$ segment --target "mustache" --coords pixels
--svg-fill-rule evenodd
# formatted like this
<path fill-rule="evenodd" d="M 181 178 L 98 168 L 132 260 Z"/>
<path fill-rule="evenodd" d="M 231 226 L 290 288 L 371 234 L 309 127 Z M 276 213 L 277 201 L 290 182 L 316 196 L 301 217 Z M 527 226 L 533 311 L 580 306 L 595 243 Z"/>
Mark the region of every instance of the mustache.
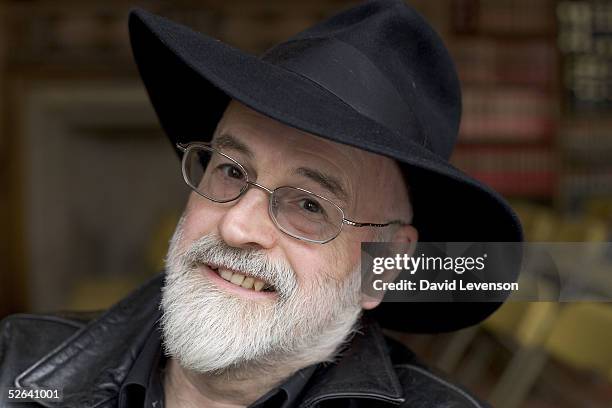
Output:
<path fill-rule="evenodd" d="M 214 234 L 208 234 L 193 242 L 185 251 L 181 257 L 189 267 L 194 268 L 199 264 L 207 264 L 234 270 L 261 280 L 273 286 L 280 297 L 290 297 L 297 288 L 297 281 L 295 273 L 289 264 L 283 260 L 271 260 L 264 250 L 233 247 L 228 245 L 218 236 Z"/>

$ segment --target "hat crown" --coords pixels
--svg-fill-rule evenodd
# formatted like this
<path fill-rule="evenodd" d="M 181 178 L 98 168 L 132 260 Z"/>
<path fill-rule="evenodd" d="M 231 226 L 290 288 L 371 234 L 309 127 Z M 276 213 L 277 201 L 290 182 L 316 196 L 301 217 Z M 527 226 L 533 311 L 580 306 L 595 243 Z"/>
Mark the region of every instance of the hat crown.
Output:
<path fill-rule="evenodd" d="M 454 64 L 441 38 L 420 14 L 401 0 L 377 0 L 354 7 L 314 25 L 266 51 L 260 58 L 309 79 L 333 94 L 361 114 L 394 132 L 398 138 L 408 138 L 446 159 L 450 157 L 457 138 L 461 113 L 461 94 L 459 81 Z"/>

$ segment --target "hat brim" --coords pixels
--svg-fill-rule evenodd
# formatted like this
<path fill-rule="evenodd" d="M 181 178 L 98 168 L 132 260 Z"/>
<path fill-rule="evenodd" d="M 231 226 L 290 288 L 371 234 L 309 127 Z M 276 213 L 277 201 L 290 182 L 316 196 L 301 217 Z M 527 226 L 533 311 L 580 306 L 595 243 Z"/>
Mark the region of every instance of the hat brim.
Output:
<path fill-rule="evenodd" d="M 494 191 L 456 168 L 429 150 L 355 111 L 332 93 L 301 76 L 164 18 L 139 9 L 130 11 L 129 28 L 133 54 L 146 89 L 163 128 L 172 143 L 209 140 L 229 101 L 235 99 L 255 110 L 288 125 L 324 138 L 390 157 L 399 162 L 410 187 L 415 226 L 421 242 L 519 242 L 523 240 L 521 225 L 516 215 L 503 198 Z M 369 313 L 374 314 L 383 327 L 404 331 L 433 333 L 460 329 L 482 321 L 500 306 L 500 302 L 420 303 L 384 303 Z"/>

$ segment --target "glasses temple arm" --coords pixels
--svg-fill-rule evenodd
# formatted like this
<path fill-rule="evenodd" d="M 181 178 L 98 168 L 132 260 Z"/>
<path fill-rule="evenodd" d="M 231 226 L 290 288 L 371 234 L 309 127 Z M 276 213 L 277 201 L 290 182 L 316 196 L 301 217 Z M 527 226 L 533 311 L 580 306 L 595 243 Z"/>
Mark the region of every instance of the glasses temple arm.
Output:
<path fill-rule="evenodd" d="M 343 219 L 343 223 L 355 227 L 385 227 L 392 224 L 409 225 L 411 223 L 407 223 L 401 220 L 396 220 L 390 221 L 386 223 L 366 223 L 358 222 L 347 219 Z"/>

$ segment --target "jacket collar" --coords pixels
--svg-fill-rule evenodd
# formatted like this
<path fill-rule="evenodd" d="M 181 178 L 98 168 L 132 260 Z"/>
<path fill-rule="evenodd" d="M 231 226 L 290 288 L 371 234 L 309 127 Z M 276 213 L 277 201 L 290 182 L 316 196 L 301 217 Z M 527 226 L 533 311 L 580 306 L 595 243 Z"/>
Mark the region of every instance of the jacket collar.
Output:
<path fill-rule="evenodd" d="M 161 288 L 165 274 L 161 273 L 71 336 L 56 348 L 19 375 L 14 382 L 17 387 L 38 388 L 63 388 L 63 399 L 59 402 L 44 401 L 46 407 L 100 407 L 108 405 L 117 397 L 122 384 L 160 315 Z M 396 404 L 403 402 L 401 386 L 392 365 L 381 330 L 376 322 L 364 318 L 359 332 L 353 337 L 349 348 L 343 352 L 339 360 L 333 364 L 321 366 L 314 375 L 313 382 L 303 397 L 305 407 L 325 399 L 348 397 L 357 398 L 372 398 Z"/>

